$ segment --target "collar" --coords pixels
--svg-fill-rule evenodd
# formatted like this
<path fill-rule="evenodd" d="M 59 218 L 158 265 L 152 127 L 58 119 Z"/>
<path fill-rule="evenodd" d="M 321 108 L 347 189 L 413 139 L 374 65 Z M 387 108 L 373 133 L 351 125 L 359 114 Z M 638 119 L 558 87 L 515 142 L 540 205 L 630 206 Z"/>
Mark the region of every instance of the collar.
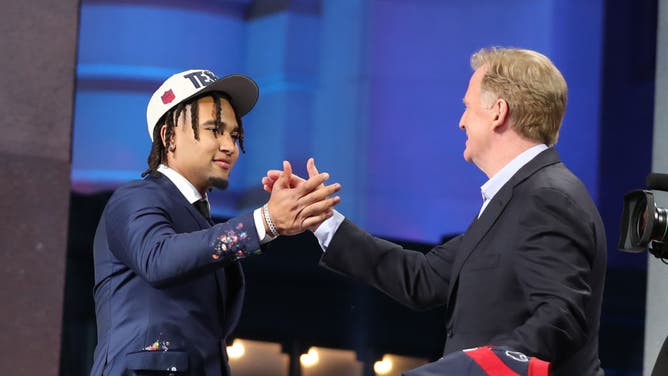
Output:
<path fill-rule="evenodd" d="M 544 144 L 538 144 L 526 150 L 517 156 L 506 165 L 496 174 L 480 187 L 481 193 L 484 201 L 490 201 L 496 194 L 512 177 L 520 169 L 539 154 L 548 148 L 548 146 Z"/>
<path fill-rule="evenodd" d="M 184 177 L 179 173 L 177 171 L 170 168 L 166 165 L 160 164 L 157 171 L 161 173 L 168 178 L 191 204 L 203 198 L 208 201 L 206 195 L 202 197 L 198 190 Z"/>

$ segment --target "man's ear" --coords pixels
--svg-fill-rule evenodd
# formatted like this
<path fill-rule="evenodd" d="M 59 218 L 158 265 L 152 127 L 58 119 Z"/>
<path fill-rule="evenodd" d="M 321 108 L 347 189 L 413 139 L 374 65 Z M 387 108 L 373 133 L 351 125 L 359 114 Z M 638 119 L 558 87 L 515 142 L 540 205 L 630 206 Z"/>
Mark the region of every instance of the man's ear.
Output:
<path fill-rule="evenodd" d="M 499 98 L 494 103 L 492 107 L 493 114 L 493 118 L 492 123 L 493 127 L 496 128 L 505 124 L 509 119 L 509 107 L 507 102 L 503 99 Z"/>
<path fill-rule="evenodd" d="M 160 135 L 162 143 L 165 149 L 167 149 L 169 140 L 166 140 L 166 133 L 167 125 L 165 124 L 163 124 L 160 129 Z"/>

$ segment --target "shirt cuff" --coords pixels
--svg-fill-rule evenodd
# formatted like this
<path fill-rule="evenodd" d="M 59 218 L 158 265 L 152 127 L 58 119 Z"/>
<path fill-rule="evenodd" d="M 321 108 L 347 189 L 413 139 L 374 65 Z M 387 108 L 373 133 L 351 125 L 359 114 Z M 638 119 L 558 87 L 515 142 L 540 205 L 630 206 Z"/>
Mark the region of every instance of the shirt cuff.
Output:
<path fill-rule="evenodd" d="M 268 243 L 276 238 L 266 233 L 265 227 L 260 207 L 259 209 L 254 210 L 253 215 L 255 226 L 259 240 L 261 245 Z"/>
<path fill-rule="evenodd" d="M 316 230 L 314 233 L 323 251 L 325 253 L 332 239 L 334 234 L 338 229 L 345 218 L 341 213 L 334 209 L 333 212 L 333 216 L 324 221 Z"/>

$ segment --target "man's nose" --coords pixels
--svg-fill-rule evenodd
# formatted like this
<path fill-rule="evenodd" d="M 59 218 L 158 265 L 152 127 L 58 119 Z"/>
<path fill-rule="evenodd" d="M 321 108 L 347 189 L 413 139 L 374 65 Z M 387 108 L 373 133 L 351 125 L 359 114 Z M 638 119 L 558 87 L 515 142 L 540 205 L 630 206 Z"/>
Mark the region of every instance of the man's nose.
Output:
<path fill-rule="evenodd" d="M 229 154 L 233 152 L 236 146 L 236 142 L 232 136 L 230 134 L 226 132 L 226 133 L 220 136 L 219 139 L 219 150 L 221 151 Z"/>

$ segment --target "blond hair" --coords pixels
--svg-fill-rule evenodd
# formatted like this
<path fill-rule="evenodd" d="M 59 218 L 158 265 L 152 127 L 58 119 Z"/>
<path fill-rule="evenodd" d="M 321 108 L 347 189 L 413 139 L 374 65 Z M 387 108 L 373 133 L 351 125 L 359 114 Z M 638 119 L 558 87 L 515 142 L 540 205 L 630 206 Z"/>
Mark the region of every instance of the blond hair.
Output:
<path fill-rule="evenodd" d="M 532 50 L 494 47 L 481 49 L 471 56 L 471 66 L 475 70 L 483 66 L 487 68 L 481 84 L 482 97 L 490 102 L 499 98 L 504 100 L 508 103 L 510 120 L 512 125 L 517 132 L 529 139 L 551 145 L 556 144 L 567 103 L 567 85 L 562 75 L 553 63 L 544 55 Z"/>

